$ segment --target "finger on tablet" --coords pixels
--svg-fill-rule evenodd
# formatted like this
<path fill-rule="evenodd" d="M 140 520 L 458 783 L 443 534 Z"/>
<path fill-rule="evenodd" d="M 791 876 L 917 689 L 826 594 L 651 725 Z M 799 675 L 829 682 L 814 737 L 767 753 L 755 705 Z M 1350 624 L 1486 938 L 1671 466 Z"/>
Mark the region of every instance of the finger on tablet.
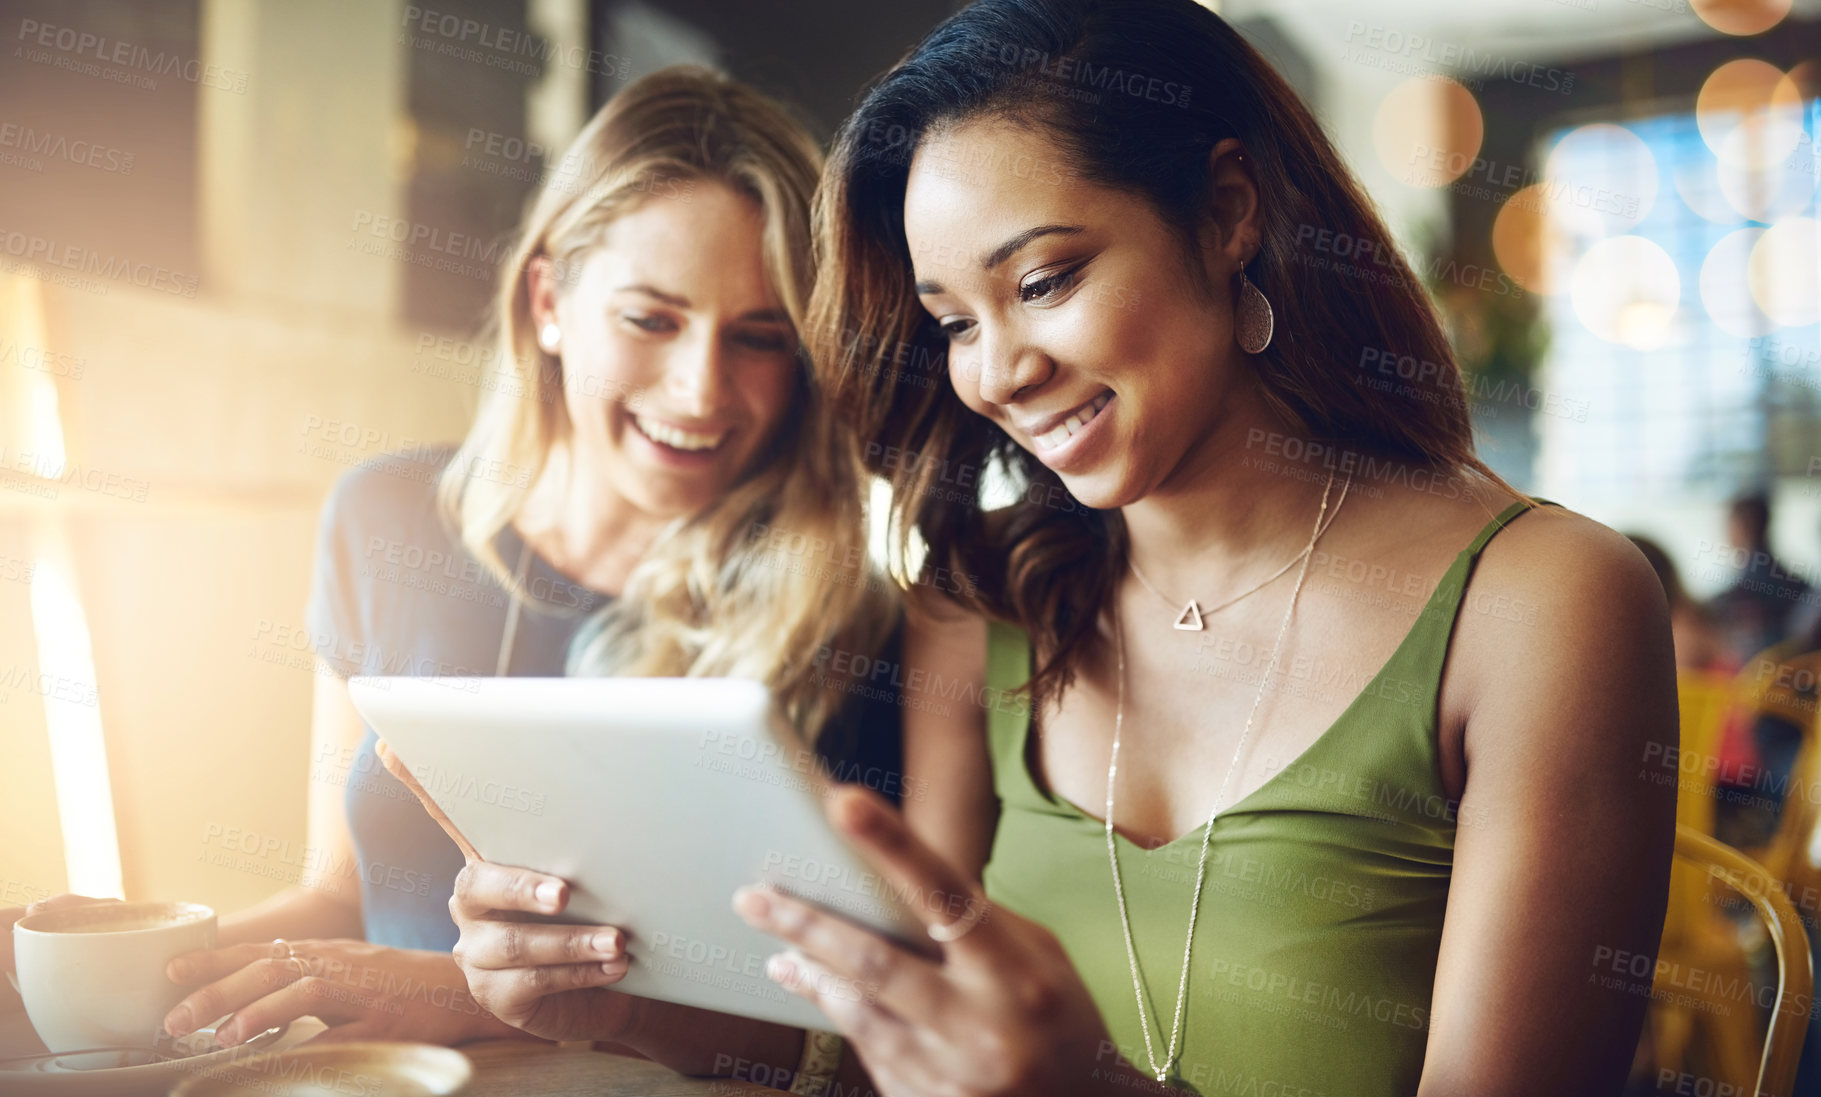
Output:
<path fill-rule="evenodd" d="M 475 859 L 468 862 L 455 879 L 452 902 L 476 920 L 491 911 L 555 914 L 562 910 L 568 898 L 568 884 L 560 878 L 518 867 L 497 865 Z"/>
<path fill-rule="evenodd" d="M 774 935 L 792 947 L 795 958 L 812 962 L 825 977 L 818 987 L 819 997 L 879 1003 L 897 1015 L 918 1021 L 932 1021 L 952 1006 L 949 988 L 930 959 L 914 955 L 871 930 L 769 887 L 746 887 L 735 893 L 735 910 L 751 925 Z"/>
<path fill-rule="evenodd" d="M 949 949 L 966 948 L 962 942 L 979 943 L 988 933 L 986 922 L 990 903 L 978 889 L 910 831 L 902 816 L 877 794 L 857 785 L 839 785 L 829 792 L 826 811 L 831 824 L 854 843 L 859 852 L 881 872 L 882 877 L 937 940 Z"/>
<path fill-rule="evenodd" d="M 857 1045 L 873 1047 L 897 1045 L 900 1054 L 913 1054 L 915 1022 L 908 1022 L 880 1002 L 841 991 L 841 979 L 809 957 L 793 950 L 771 957 L 766 966 L 767 976 L 783 988 L 813 1003 L 834 1022 L 843 1035 Z M 933 1088 L 926 1087 L 902 1092 L 935 1092 Z M 876 1071 L 872 1077 L 876 1085 L 881 1083 Z"/>
<path fill-rule="evenodd" d="M 500 970 L 565 964 L 614 961 L 625 957 L 625 933 L 617 928 L 495 921 L 484 923 L 464 934 L 459 946 L 463 961 L 477 968 Z"/>
<path fill-rule="evenodd" d="M 537 1009 L 537 1003 L 549 997 L 577 989 L 603 988 L 625 979 L 628 960 L 623 957 L 601 964 L 549 964 L 543 968 L 516 968 L 511 971 L 489 971 L 479 979 L 467 980 L 476 1002 L 483 1002 L 495 1016 L 514 1027 Z"/>
<path fill-rule="evenodd" d="M 481 860 L 480 855 L 406 767 L 403 762 L 383 739 L 376 742 L 376 753 L 387 770 L 416 796 L 428 814 L 454 842 L 466 860 L 472 862 Z"/>

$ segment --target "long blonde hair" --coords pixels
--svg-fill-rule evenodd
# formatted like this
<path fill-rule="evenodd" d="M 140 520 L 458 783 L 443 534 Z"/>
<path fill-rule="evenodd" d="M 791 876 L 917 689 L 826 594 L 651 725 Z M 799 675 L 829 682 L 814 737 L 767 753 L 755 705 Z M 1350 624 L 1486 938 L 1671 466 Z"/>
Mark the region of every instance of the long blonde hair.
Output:
<path fill-rule="evenodd" d="M 701 512 L 669 522 L 628 576 L 622 591 L 585 625 L 570 649 L 569 673 L 633 676 L 728 676 L 761 680 L 775 690 L 792 721 L 813 739 L 853 683 L 822 673 L 829 651 L 877 652 L 896 617 L 896 590 L 867 564 L 860 467 L 855 442 L 829 408 L 804 356 L 793 402 L 771 445 L 741 480 Z M 648 75 L 623 89 L 583 128 L 537 196 L 502 275 L 493 317 L 491 371 L 473 427 L 439 482 L 437 498 L 468 549 L 504 584 L 515 584 L 493 541 L 518 513 L 546 465 L 552 447 L 570 433 L 560 361 L 536 345 L 527 270 L 534 260 L 547 256 L 562 283 L 613 220 L 654 196 L 685 197 L 697 185 L 719 183 L 758 202 L 765 221 L 761 243 L 768 277 L 800 333 L 814 271 L 809 208 L 822 161 L 815 143 L 778 104 L 716 71 L 677 65 Z M 530 474 L 494 478 L 479 473 L 502 464 Z"/>

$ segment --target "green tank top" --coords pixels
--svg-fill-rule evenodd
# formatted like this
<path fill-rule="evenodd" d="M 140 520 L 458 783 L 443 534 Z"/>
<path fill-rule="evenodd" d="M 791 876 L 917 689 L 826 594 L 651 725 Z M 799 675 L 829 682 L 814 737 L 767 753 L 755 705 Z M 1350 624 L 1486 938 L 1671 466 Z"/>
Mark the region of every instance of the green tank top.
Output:
<path fill-rule="evenodd" d="M 1210 842 L 1172 1084 L 1201 1094 L 1267 1097 L 1383 1097 L 1416 1093 L 1424 1058 L 1432 989 L 1450 879 L 1458 805 L 1446 798 L 1437 753 L 1437 701 L 1446 650 L 1474 561 L 1489 539 L 1526 506 L 1519 501 L 1500 514 L 1456 557 L 1388 662 L 1310 748 L 1216 818 Z M 1092 994 L 1120 1054 L 1144 1070 L 1148 1063 L 1107 856 L 1104 822 L 1036 785 L 1027 763 L 1029 704 L 989 706 L 989 736 L 1000 817 L 983 883 L 990 899 L 1053 930 Z M 1149 851 L 1118 835 L 1115 840 L 1156 1053 L 1163 1059 L 1172 1023 L 1203 827 Z M 994 697 L 1021 686 L 1032 673 L 1028 637 L 1018 627 L 996 621 L 989 626 L 988 683 Z M 1522 614 L 1490 604 L 1487 613 Z"/>

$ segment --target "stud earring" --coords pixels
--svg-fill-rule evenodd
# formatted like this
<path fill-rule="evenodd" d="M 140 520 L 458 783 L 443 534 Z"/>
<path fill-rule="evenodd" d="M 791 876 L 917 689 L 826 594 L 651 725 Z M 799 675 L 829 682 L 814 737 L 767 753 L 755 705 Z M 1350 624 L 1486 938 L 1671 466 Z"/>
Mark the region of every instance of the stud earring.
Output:
<path fill-rule="evenodd" d="M 546 322 L 539 329 L 537 338 L 539 345 L 546 353 L 555 354 L 560 347 L 561 335 L 558 325 L 553 322 Z"/>
<path fill-rule="evenodd" d="M 1261 354 L 1269 345 L 1274 333 L 1274 314 L 1268 299 L 1246 276 L 1243 261 L 1239 266 L 1239 273 L 1242 281 L 1236 313 L 1236 335 L 1239 346 L 1249 355 Z"/>

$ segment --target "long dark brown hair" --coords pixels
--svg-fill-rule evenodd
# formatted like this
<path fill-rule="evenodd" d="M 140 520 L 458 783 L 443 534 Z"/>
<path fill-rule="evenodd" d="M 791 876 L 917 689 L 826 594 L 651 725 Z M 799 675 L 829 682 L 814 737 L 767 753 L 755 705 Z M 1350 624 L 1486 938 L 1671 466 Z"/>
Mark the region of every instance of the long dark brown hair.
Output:
<path fill-rule="evenodd" d="M 1306 438 L 1329 440 L 1329 451 L 1504 485 L 1475 455 L 1460 373 L 1433 306 L 1365 195 L 1306 106 L 1267 61 L 1218 16 L 1190 0 L 978 0 L 941 24 L 874 86 L 837 136 L 816 202 L 820 274 L 808 309 L 808 333 L 826 387 L 858 428 L 868 466 L 892 483 L 896 560 L 911 561 L 915 535 L 928 545 L 918 569 L 899 564 L 919 603 L 932 587 L 975 611 L 1024 626 L 1041 658 L 1030 686 L 1039 701 L 1068 686 L 1126 563 L 1122 516 L 1075 504 L 1057 476 L 990 421 L 966 408 L 946 380 L 946 340 L 916 298 L 902 214 L 910 160 L 931 128 L 996 114 L 1042 129 L 1086 181 L 1141 196 L 1174 229 L 1188 256 L 1208 213 L 1211 150 L 1225 138 L 1238 138 L 1255 165 L 1263 246 L 1246 270 L 1276 310 L 1276 338 L 1253 362 L 1271 407 Z M 951 489 L 995 463 L 1007 470 L 1023 492 L 1018 503 L 989 513 Z M 1426 364 L 1390 385 L 1363 383 L 1362 351 Z"/>

